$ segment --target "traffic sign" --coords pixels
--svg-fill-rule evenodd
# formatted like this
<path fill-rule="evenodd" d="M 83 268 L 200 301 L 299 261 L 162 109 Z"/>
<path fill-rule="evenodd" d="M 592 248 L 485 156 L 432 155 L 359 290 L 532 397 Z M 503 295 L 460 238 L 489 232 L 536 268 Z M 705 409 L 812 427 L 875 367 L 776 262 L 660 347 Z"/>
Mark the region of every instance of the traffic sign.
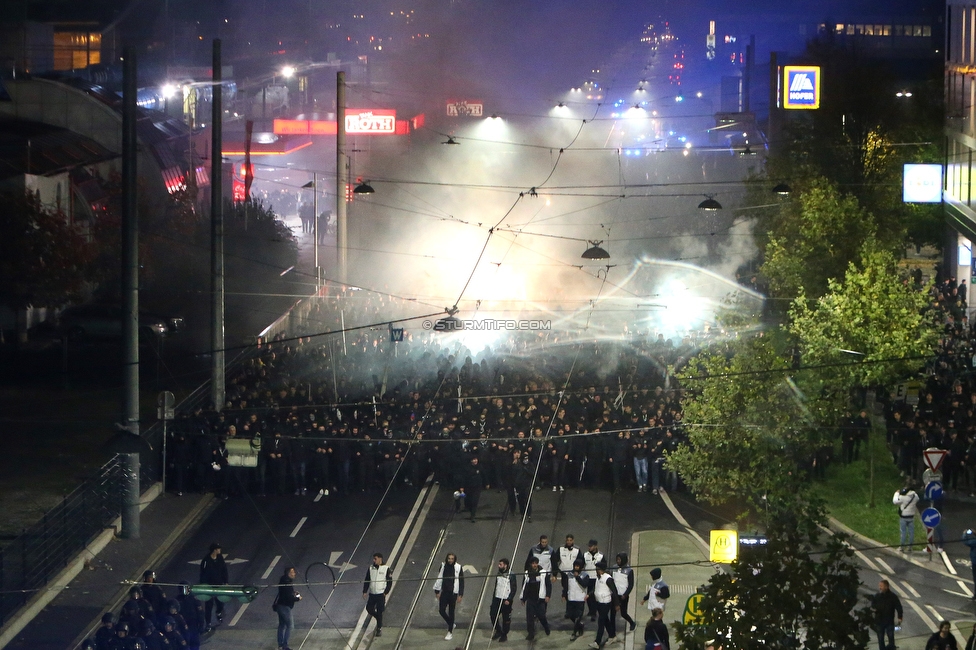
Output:
<path fill-rule="evenodd" d="M 701 624 L 704 620 L 704 612 L 701 606 L 704 599 L 704 594 L 698 593 L 694 593 L 688 599 L 684 610 L 683 619 L 683 624 L 690 625 Z"/>
<path fill-rule="evenodd" d="M 924 491 L 925 499 L 932 501 L 941 499 L 943 494 L 943 484 L 939 481 L 934 480 L 926 484 Z"/>
<path fill-rule="evenodd" d="M 932 447 L 924 450 L 923 453 L 923 460 L 927 468 L 938 472 L 945 457 L 948 453 L 948 451 Z"/>
<path fill-rule="evenodd" d="M 737 531 L 731 530 L 720 529 L 710 531 L 710 561 L 716 563 L 731 563 L 737 558 L 738 548 L 738 544 Z"/>
<path fill-rule="evenodd" d="M 923 510 L 921 517 L 922 521 L 926 528 L 933 529 L 937 527 L 941 520 L 941 514 L 937 509 L 930 507 Z"/>

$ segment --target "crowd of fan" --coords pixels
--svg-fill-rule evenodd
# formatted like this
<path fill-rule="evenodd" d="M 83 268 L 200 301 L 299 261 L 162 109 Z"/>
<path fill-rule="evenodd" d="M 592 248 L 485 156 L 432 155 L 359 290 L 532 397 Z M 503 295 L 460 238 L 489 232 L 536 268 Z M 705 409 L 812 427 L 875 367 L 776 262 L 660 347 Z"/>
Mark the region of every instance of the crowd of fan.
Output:
<path fill-rule="evenodd" d="M 110 612 L 103 615 L 101 625 L 92 637 L 82 644 L 82 650 L 149 650 L 178 649 L 197 650 L 208 629 L 204 619 L 204 603 L 193 596 L 186 585 L 179 587 L 175 598 L 168 598 L 162 586 L 155 584 L 155 572 L 145 571 L 142 585 L 130 587 L 128 598 L 117 615 Z"/>
<path fill-rule="evenodd" d="M 388 321 L 412 307 L 390 298 L 345 295 L 317 300 L 301 327 L 299 338 L 273 341 L 228 375 L 226 405 L 219 413 L 201 410 L 182 414 L 171 429 L 168 447 L 169 484 L 175 492 L 212 490 L 224 497 L 247 492 L 303 495 L 311 491 L 326 494 L 382 489 L 394 482 L 418 486 L 433 472 L 435 479 L 455 484 L 472 456 L 478 456 L 485 487 L 510 488 L 512 456 L 518 450 L 522 462 L 538 469 L 535 487 L 557 490 L 575 487 L 635 488 L 640 490 L 677 489 L 679 477 L 662 469 L 662 458 L 682 437 L 679 393 L 666 387 L 664 369 L 687 357 L 700 342 L 687 339 L 676 345 L 660 336 L 636 336 L 616 344 L 589 342 L 551 331 L 509 335 L 477 352 L 469 351 L 454 334 L 407 332 L 402 341 L 393 342 L 388 329 L 356 329 L 357 324 Z M 257 458 L 255 467 L 241 466 L 228 457 L 228 439 L 246 439 Z"/>
<path fill-rule="evenodd" d="M 968 323 L 965 280 L 957 285 L 954 278 L 937 280 L 932 289 L 933 304 L 945 322 L 936 357 L 926 365 L 925 379 L 917 387 L 918 399 L 900 399 L 891 401 L 886 410 L 888 442 L 899 468 L 907 480 L 917 484 L 922 477 L 922 451 L 932 446 L 949 451 L 941 468 L 945 490 L 963 490 L 971 495 L 976 489 L 976 384 L 973 373 L 976 363 L 976 333 Z"/>

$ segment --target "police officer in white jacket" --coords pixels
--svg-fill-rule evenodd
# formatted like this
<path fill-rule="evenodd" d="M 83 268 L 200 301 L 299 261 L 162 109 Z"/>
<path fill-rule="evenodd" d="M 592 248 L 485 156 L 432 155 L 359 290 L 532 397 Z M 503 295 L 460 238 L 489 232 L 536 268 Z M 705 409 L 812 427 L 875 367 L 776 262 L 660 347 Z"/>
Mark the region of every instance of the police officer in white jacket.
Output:
<path fill-rule="evenodd" d="M 378 552 L 373 554 L 373 564 L 368 568 L 363 587 L 363 598 L 367 599 L 366 610 L 368 614 L 376 619 L 375 637 L 380 637 L 382 633 L 383 617 L 386 596 L 392 587 L 392 568 L 384 564 L 384 555 Z"/>
<path fill-rule="evenodd" d="M 493 627 L 492 640 L 498 640 L 502 642 L 506 642 L 511 623 L 512 603 L 516 589 L 516 578 L 510 569 L 510 563 L 506 557 L 498 561 L 498 572 L 496 576 L 492 602 L 490 608 L 490 616 Z"/>

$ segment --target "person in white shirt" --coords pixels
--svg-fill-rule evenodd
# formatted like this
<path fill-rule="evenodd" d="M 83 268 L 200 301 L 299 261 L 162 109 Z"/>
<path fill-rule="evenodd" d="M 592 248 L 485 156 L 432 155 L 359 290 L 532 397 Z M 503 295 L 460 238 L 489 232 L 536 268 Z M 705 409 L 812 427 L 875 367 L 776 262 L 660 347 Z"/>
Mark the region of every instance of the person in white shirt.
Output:
<path fill-rule="evenodd" d="M 367 600 L 366 610 L 368 614 L 376 619 L 375 637 L 381 637 L 386 596 L 392 587 L 392 569 L 384 563 L 384 556 L 378 552 L 373 554 L 373 564 L 368 568 L 363 587 L 363 598 Z"/>
<path fill-rule="evenodd" d="M 497 566 L 498 572 L 495 578 L 495 583 L 492 602 L 490 608 L 490 616 L 493 627 L 492 640 L 497 640 L 501 642 L 506 642 L 511 623 L 512 604 L 516 587 L 516 576 L 511 572 L 509 559 L 500 559 Z"/>
<path fill-rule="evenodd" d="M 914 519 L 918 511 L 918 505 L 919 499 L 917 493 L 906 486 L 900 490 L 895 492 L 893 496 L 892 503 L 897 506 L 899 512 L 900 524 L 900 549 L 902 553 L 911 553 L 914 542 Z"/>
<path fill-rule="evenodd" d="M 464 579 L 462 567 L 457 561 L 456 554 L 448 553 L 445 560 L 442 564 L 434 586 L 435 597 L 438 601 L 440 614 L 447 624 L 448 630 L 444 640 L 451 640 L 453 636 L 453 630 L 455 626 L 455 613 L 456 605 L 460 603 L 463 597 L 464 589 Z"/>

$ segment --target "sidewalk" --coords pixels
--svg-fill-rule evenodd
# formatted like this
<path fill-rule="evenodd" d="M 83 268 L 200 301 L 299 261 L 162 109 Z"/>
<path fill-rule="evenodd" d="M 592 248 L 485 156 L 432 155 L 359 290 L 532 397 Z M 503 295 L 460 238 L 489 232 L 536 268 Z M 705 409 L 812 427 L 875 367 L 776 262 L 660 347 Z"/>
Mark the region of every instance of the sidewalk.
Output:
<path fill-rule="evenodd" d="M 10 649 L 49 650 L 73 649 L 98 626 L 102 614 L 107 611 L 118 612 L 132 582 L 140 582 L 143 571 L 162 564 L 169 553 L 177 547 L 182 537 L 210 512 L 215 501 L 211 494 L 180 497 L 170 494 L 163 494 L 151 501 L 141 512 L 139 539 L 125 540 L 115 537 L 97 554 L 84 553 L 89 559 L 79 574 L 46 606 L 34 615 L 6 647 Z M 28 618 L 31 613 L 30 603 L 19 614 Z M 166 576 L 159 576 L 161 583 L 166 581 Z"/>

